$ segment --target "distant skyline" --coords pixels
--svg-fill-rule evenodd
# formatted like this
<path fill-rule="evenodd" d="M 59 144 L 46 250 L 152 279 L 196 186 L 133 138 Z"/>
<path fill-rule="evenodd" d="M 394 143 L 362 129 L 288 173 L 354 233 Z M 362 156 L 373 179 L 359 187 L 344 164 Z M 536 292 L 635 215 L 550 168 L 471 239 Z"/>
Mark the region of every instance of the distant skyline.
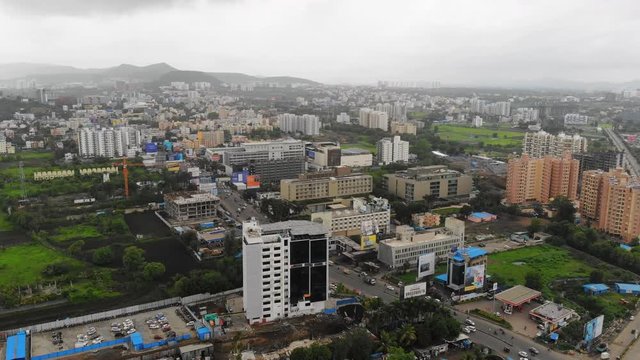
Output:
<path fill-rule="evenodd" d="M 236 72 L 268 76 L 285 75 L 302 77 L 326 83 L 374 83 L 379 80 L 400 81 L 439 81 L 444 85 L 490 85 L 506 86 L 544 79 L 558 79 L 583 82 L 624 82 L 640 79 L 640 49 L 635 40 L 640 29 L 640 2 L 628 0 L 609 1 L 577 0 L 549 1 L 505 1 L 501 0 L 449 1 L 409 0 L 405 1 L 327 0 L 63 0 L 48 1 L 28 0 L 0 0 L 0 31 L 3 35 L 0 59 L 2 63 L 23 62 L 67 65 L 82 68 L 110 67 L 123 63 L 142 65 L 165 62 L 180 69 L 216 72 Z"/>

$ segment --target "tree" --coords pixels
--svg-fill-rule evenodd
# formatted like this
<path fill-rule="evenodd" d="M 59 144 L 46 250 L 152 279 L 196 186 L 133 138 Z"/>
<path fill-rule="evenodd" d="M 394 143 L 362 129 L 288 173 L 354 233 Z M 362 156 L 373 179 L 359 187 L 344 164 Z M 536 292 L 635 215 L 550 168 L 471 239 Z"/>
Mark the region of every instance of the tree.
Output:
<path fill-rule="evenodd" d="M 207 115 L 207 119 L 212 120 L 218 119 L 219 118 L 219 114 L 216 112 L 209 112 Z"/>
<path fill-rule="evenodd" d="M 533 234 L 540 231 L 542 227 L 542 225 L 540 219 L 536 218 L 532 218 L 529 225 L 527 228 L 528 232 L 530 236 L 533 236 Z"/>
<path fill-rule="evenodd" d="M 403 349 L 399 347 L 394 347 L 389 351 L 387 359 L 390 360 L 415 360 L 416 358 L 415 354 L 411 353 L 412 352 L 407 352 Z"/>
<path fill-rule="evenodd" d="M 328 346 L 315 343 L 308 348 L 308 350 L 309 356 L 311 360 L 330 360 L 332 359 L 332 355 L 331 351 Z"/>
<path fill-rule="evenodd" d="M 575 223 L 575 214 L 576 210 L 572 202 L 565 197 L 560 196 L 554 199 L 550 206 L 556 209 L 556 213 L 554 217 L 554 221 L 566 221 L 570 223 Z"/>
<path fill-rule="evenodd" d="M 349 337 L 351 344 L 348 358 L 354 360 L 368 360 L 373 349 L 373 342 L 369 335 L 369 333 L 363 329 L 359 329 L 352 332 Z"/>
<path fill-rule="evenodd" d="M 400 344 L 406 348 L 407 348 L 413 345 L 417 339 L 416 334 L 416 332 L 414 326 L 410 324 L 404 324 L 400 329 L 400 330 L 398 338 Z"/>
<path fill-rule="evenodd" d="M 310 354 L 309 353 L 306 348 L 300 347 L 295 349 L 291 352 L 291 353 L 289 357 L 290 360 L 311 360 Z"/>
<path fill-rule="evenodd" d="M 124 268 L 129 271 L 138 271 L 142 269 L 145 263 L 144 250 L 138 247 L 134 246 L 130 246 L 125 248 L 122 260 Z"/>
<path fill-rule="evenodd" d="M 77 240 L 68 247 L 68 249 L 69 253 L 73 255 L 77 255 L 81 252 L 82 248 L 85 244 L 86 243 L 82 240 Z"/>
<path fill-rule="evenodd" d="M 113 252 L 110 246 L 107 246 L 96 249 L 93 253 L 92 258 L 92 262 L 97 265 L 105 265 L 110 264 L 113 260 Z"/>
<path fill-rule="evenodd" d="M 469 217 L 473 211 L 473 209 L 468 205 L 463 205 L 460 209 L 459 213 L 460 217 L 465 219 Z"/>
<path fill-rule="evenodd" d="M 593 270 L 590 274 L 590 282 L 593 283 L 600 283 L 604 282 L 604 273 L 600 270 Z"/>
<path fill-rule="evenodd" d="M 541 273 L 540 273 L 536 271 L 529 271 L 525 276 L 525 286 L 536 290 L 541 290 L 543 286 L 543 282 L 542 278 Z"/>
<path fill-rule="evenodd" d="M 158 279 L 159 278 L 165 273 L 166 270 L 165 265 L 159 262 L 151 262 L 146 264 L 145 263 L 143 270 L 143 275 L 145 279 L 149 281 Z"/>
<path fill-rule="evenodd" d="M 383 330 L 380 334 L 380 340 L 379 351 L 381 351 L 387 353 L 391 352 L 391 348 L 392 349 L 397 346 L 397 342 L 394 333 L 385 331 Z"/>

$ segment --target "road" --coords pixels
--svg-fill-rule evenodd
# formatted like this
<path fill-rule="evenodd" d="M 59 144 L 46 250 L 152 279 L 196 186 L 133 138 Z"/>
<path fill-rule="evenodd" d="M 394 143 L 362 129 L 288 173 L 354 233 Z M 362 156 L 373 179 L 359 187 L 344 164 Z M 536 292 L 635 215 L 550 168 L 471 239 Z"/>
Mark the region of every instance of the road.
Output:
<path fill-rule="evenodd" d="M 634 320 L 628 322 L 622 330 L 613 341 L 609 343 L 609 352 L 614 360 L 616 356 L 619 356 L 623 353 L 625 349 L 631 345 L 635 337 L 632 333 L 632 329 L 640 330 L 640 316 L 635 315 Z M 636 341 L 627 351 L 623 359 L 624 360 L 628 359 L 633 360 L 640 356 L 640 341 Z"/>
<path fill-rule="evenodd" d="M 255 217 L 260 223 L 269 223 L 268 219 L 253 205 L 245 201 L 236 191 L 228 189 L 224 189 L 224 192 L 219 195 L 221 202 L 221 206 L 230 213 L 233 218 L 240 222 L 250 219 L 251 217 Z M 246 204 L 246 208 L 239 213 L 238 213 L 237 209 Z"/>
<path fill-rule="evenodd" d="M 624 152 L 624 165 L 631 174 L 636 176 L 640 176 L 640 165 L 635 157 L 629 150 L 623 140 L 611 129 L 607 128 L 605 131 L 616 147 L 620 151 Z"/>
<path fill-rule="evenodd" d="M 365 283 L 362 278 L 351 269 L 349 269 L 350 274 L 345 274 L 342 272 L 343 266 L 333 265 L 335 266 L 330 266 L 329 273 L 330 281 L 336 283 L 341 283 L 346 287 L 353 290 L 360 291 L 365 295 L 370 297 L 375 296 L 379 297 L 382 301 L 387 303 L 398 300 L 398 295 L 386 288 L 387 283 L 379 279 L 375 285 L 370 285 Z M 397 285 L 393 287 L 397 292 Z"/>

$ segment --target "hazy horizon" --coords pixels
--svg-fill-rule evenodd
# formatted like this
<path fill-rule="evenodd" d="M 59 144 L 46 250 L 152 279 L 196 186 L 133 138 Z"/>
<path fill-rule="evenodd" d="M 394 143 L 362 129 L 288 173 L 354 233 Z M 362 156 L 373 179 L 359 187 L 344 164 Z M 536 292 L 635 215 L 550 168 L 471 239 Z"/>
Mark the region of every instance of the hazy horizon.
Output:
<path fill-rule="evenodd" d="M 141 66 L 164 62 L 179 69 L 212 72 L 237 72 L 260 76 L 295 76 L 326 83 L 374 83 L 379 80 L 402 81 L 439 81 L 445 85 L 511 84 L 533 80 L 554 79 L 582 82 L 623 82 L 639 79 L 640 70 L 640 49 L 631 42 L 640 26 L 640 19 L 634 16 L 640 8 L 640 3 L 624 0 L 607 2 L 574 0 L 558 2 L 546 1 L 466 1 L 444 2 L 412 0 L 392 3 L 377 1 L 350 0 L 340 1 L 177 0 L 139 1 L 131 5 L 125 0 L 98 1 L 62 0 L 52 2 L 0 0 L 0 31 L 6 34 L 0 54 L 3 63 L 36 63 L 64 65 L 80 68 L 104 68 L 126 63 Z"/>

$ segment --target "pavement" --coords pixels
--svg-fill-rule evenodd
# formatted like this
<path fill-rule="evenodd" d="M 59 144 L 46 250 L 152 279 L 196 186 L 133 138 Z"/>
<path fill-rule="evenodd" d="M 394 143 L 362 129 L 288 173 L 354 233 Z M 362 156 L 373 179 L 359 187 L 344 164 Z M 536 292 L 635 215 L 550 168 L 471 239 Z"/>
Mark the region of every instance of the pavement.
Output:
<path fill-rule="evenodd" d="M 344 274 L 342 270 L 343 266 L 334 265 L 329 267 L 329 274 L 330 282 L 337 283 L 341 283 L 346 287 L 370 297 L 376 296 L 386 303 L 398 300 L 398 295 L 394 292 L 399 291 L 398 286 L 392 285 L 395 291 L 391 291 L 385 287 L 389 284 L 379 278 L 376 278 L 377 281 L 375 285 L 366 284 L 360 276 L 353 269 L 349 268 L 349 274 Z"/>
<path fill-rule="evenodd" d="M 636 334 L 640 328 L 640 316 L 635 316 L 634 320 L 628 322 L 626 325 L 613 341 L 609 343 L 609 352 L 613 360 L 616 356 L 620 356 L 629 346 L 629 348 L 622 359 L 634 360 L 640 358 L 640 341 L 634 341 L 637 335 L 632 334 L 632 330 L 636 328 Z"/>
<path fill-rule="evenodd" d="M 230 213 L 233 218 L 240 222 L 247 220 L 254 217 L 261 223 L 268 223 L 269 221 L 267 217 L 259 211 L 260 210 L 253 205 L 244 200 L 236 190 L 225 189 L 224 193 L 220 194 L 219 197 L 221 202 L 221 206 Z M 238 209 L 239 207 L 246 205 L 245 209 L 238 213 Z"/>

